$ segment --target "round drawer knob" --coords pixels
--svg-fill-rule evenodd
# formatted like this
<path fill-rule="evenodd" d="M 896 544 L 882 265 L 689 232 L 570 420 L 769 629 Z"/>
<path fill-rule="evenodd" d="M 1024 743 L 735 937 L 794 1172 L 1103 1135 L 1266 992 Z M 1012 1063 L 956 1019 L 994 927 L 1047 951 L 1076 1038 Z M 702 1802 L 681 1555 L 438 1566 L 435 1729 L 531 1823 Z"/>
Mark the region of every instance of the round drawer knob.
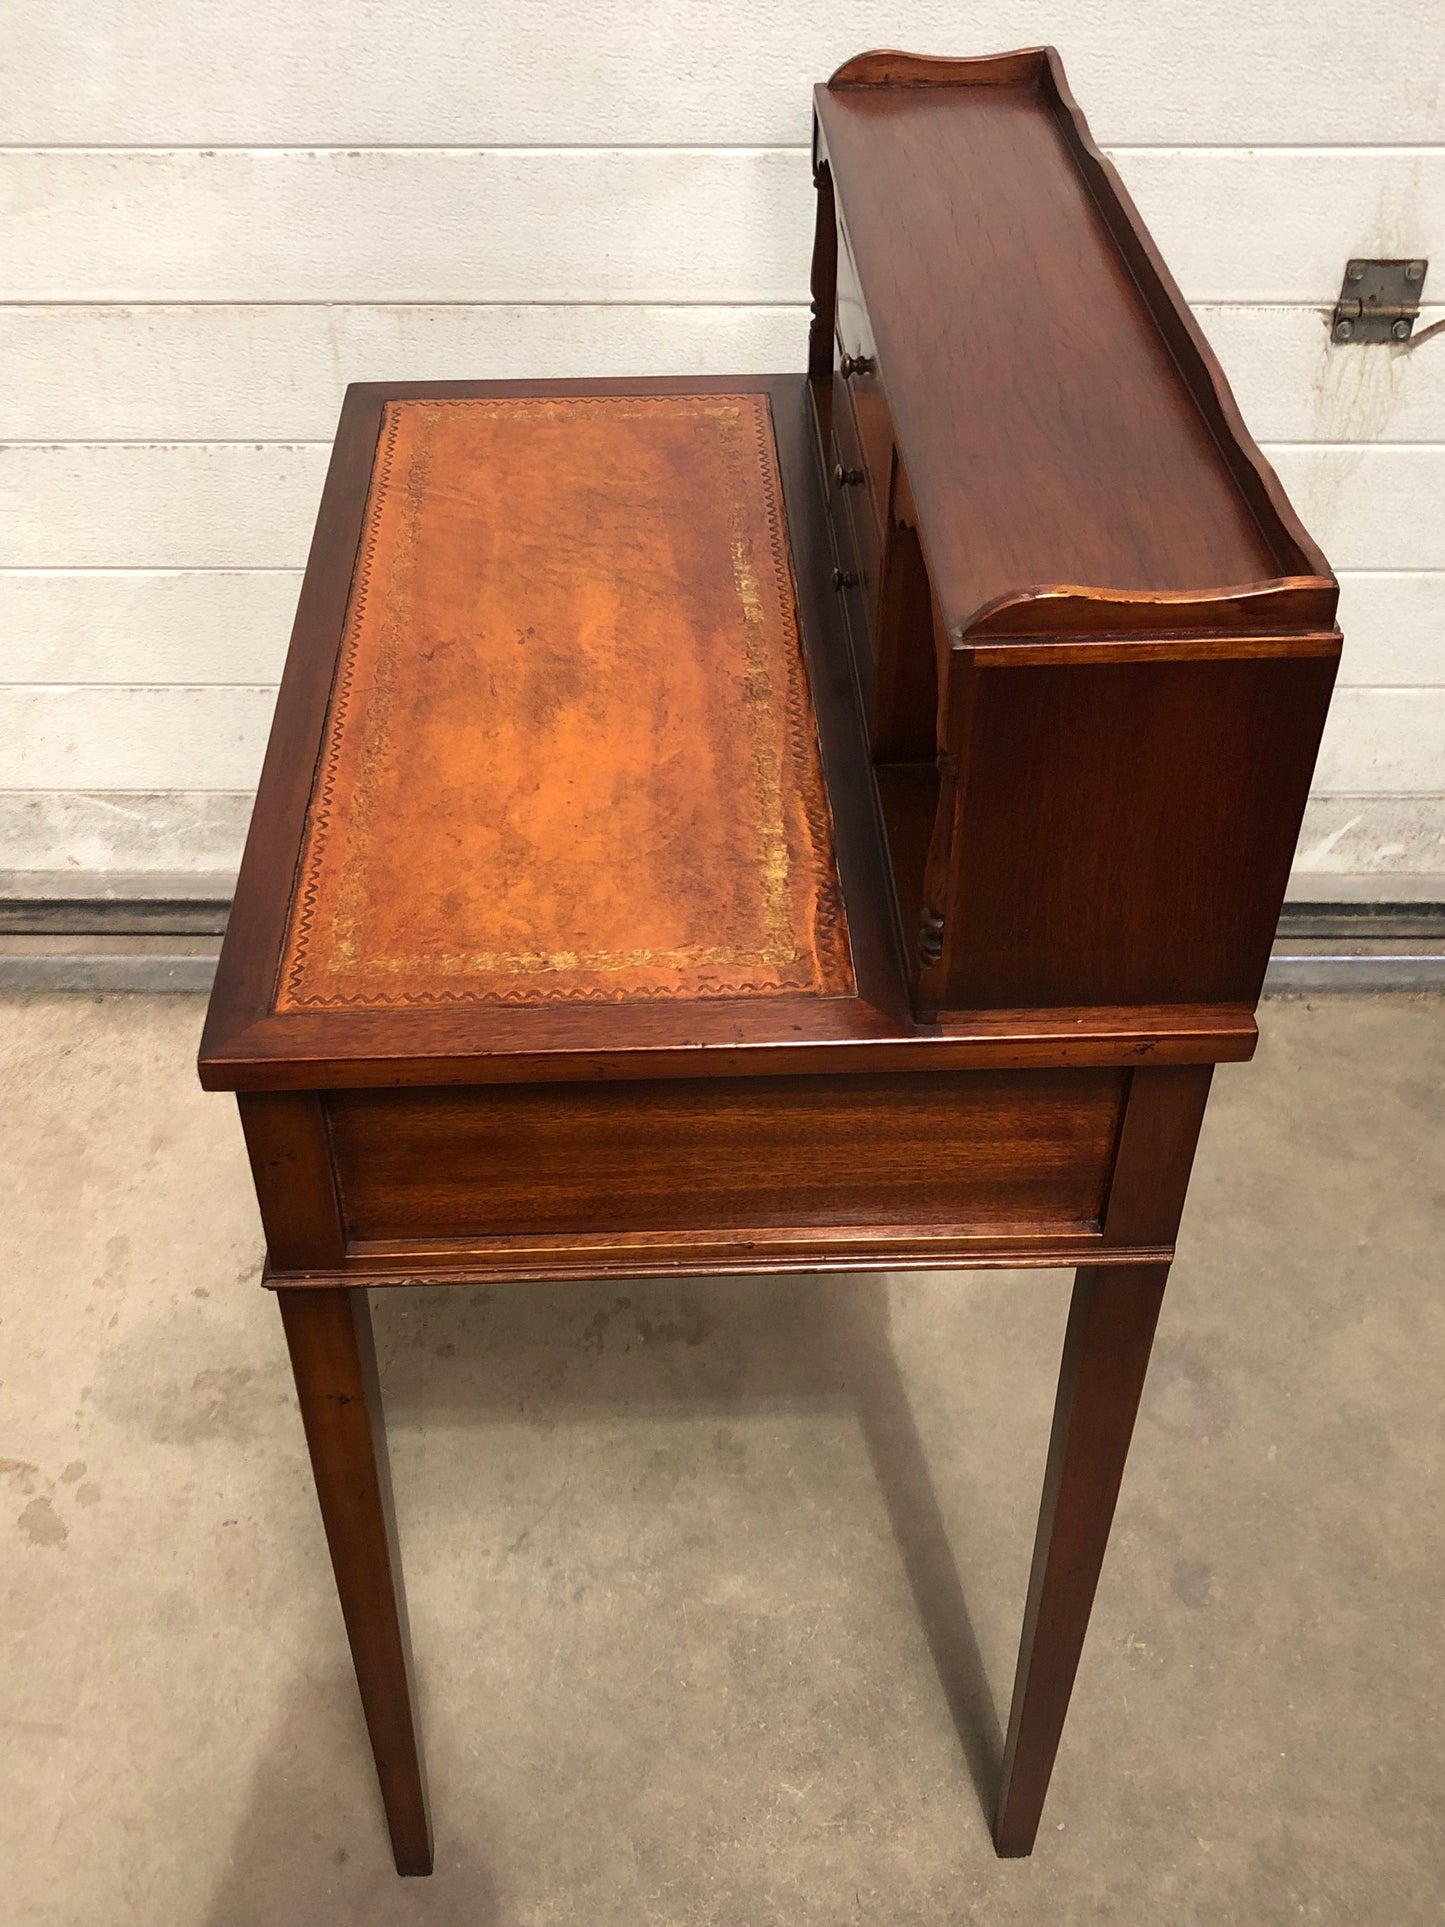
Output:
<path fill-rule="evenodd" d="M 847 486 L 861 484 L 865 479 L 864 469 L 857 467 L 850 467 L 839 464 L 834 467 L 833 476 L 835 485 L 841 488 Z"/>
<path fill-rule="evenodd" d="M 870 373 L 874 365 L 873 358 L 863 355 L 845 354 L 841 357 L 840 371 L 844 379 L 851 379 L 854 375 Z"/>
<path fill-rule="evenodd" d="M 835 591 L 859 586 L 860 577 L 856 572 L 834 568 L 832 580 Z"/>

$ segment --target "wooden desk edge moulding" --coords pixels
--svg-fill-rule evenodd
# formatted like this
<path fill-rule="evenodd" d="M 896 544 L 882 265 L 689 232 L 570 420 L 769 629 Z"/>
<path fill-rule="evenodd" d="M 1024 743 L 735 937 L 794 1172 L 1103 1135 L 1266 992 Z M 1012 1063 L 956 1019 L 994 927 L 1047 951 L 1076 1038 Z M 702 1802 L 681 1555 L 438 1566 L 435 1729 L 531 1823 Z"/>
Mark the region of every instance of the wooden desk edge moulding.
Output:
<path fill-rule="evenodd" d="M 367 1293 L 368 1286 L 962 1266 L 1076 1268 L 994 1826 L 1000 1855 L 1032 1850 L 1106 1544 L 1214 1066 L 1252 1055 L 1255 1010 L 1339 658 L 1335 580 L 1247 431 L 1217 364 L 1113 168 L 1097 151 L 1052 48 L 966 61 L 865 53 L 815 91 L 813 300 L 806 375 L 355 385 L 347 390 L 199 1060 L 203 1085 L 236 1093 L 398 1872 L 430 1872 L 433 1850 Z"/>

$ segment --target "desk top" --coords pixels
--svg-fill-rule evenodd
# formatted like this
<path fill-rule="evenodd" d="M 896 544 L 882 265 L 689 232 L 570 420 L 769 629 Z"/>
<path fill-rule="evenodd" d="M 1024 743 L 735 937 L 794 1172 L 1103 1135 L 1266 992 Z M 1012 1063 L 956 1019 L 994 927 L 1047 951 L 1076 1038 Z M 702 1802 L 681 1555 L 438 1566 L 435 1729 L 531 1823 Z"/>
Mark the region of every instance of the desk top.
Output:
<path fill-rule="evenodd" d="M 201 1080 L 213 1089 L 300 1088 L 679 1073 L 703 1051 L 732 1052 L 912 1037 L 832 567 L 809 396 L 803 376 L 353 385 L 343 408 L 201 1052 Z"/>
<path fill-rule="evenodd" d="M 909 1001 L 829 538 L 811 397 L 804 376 L 357 385 L 347 392 L 200 1054 L 202 1084 L 236 1090 L 1038 1065 L 1211 1062 L 1250 1055 L 1256 1032 L 1248 1009 L 992 1010 L 940 1025 L 915 1023 Z"/>
<path fill-rule="evenodd" d="M 521 396 L 396 400 L 385 407 L 320 767 L 313 794 L 274 1008 L 347 1010 L 850 994 L 854 978 L 797 612 L 768 395 L 740 393 Z"/>

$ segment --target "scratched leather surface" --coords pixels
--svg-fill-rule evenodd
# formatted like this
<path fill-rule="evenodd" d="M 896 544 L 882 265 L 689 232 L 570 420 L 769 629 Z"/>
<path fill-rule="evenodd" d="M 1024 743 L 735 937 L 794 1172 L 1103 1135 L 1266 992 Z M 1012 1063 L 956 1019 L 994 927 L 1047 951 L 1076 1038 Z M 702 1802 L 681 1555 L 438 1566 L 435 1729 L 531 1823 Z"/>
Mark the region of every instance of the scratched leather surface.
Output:
<path fill-rule="evenodd" d="M 311 807 L 275 1007 L 283 1009 L 850 993 L 853 975 L 794 601 L 776 456 L 765 395 L 414 400 L 387 405 L 324 750 Z"/>

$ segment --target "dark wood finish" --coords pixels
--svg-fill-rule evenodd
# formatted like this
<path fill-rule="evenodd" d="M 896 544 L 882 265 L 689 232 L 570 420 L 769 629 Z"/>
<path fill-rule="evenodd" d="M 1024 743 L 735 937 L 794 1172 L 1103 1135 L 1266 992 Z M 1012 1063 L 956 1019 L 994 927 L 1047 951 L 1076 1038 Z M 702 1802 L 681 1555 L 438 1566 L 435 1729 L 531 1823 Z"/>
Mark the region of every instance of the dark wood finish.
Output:
<path fill-rule="evenodd" d="M 317 1093 L 286 1092 L 241 1095 L 239 1107 L 271 1264 L 290 1271 L 332 1267 L 344 1260 L 346 1242 L 322 1103 Z"/>
<path fill-rule="evenodd" d="M 1214 1064 L 1243 1059 L 1339 653 L 1335 582 L 1245 428 L 1212 354 L 1046 48 L 970 62 L 879 52 L 850 61 L 815 98 L 813 308 L 806 375 L 593 381 L 406 383 L 348 389 L 200 1058 L 202 1082 L 237 1094 L 399 1867 L 431 1864 L 365 1285 L 962 1265 L 1078 1266 L 998 1813 L 1000 1853 L 1032 1846 L 1093 1596 Z"/>
<path fill-rule="evenodd" d="M 1056 1234 L 1097 1229 L 1118 1132 L 1126 1072 L 1083 1069 L 1069 1072 L 963 1073 L 615 1084 L 490 1087 L 481 1091 L 332 1093 L 327 1100 L 348 1228 L 354 1238 L 461 1237 L 594 1232 L 855 1227 L 1014 1229 Z"/>
<path fill-rule="evenodd" d="M 1146 235 L 1116 173 L 1097 152 L 1050 49 L 996 61 L 938 63 L 930 84 L 896 85 L 851 63 L 815 92 L 819 156 L 829 165 L 841 228 L 839 332 L 844 353 L 860 336 L 857 309 L 842 306 L 843 259 L 852 262 L 876 367 L 867 376 L 885 391 L 945 619 L 961 631 L 995 598 L 1062 583 L 1151 592 L 1219 590 L 1289 577 L 1309 578 L 1318 588 L 1317 618 L 1333 619 L 1332 578 L 1277 487 L 1247 500 L 1240 480 L 1269 473 L 1233 406 L 1218 368 Z"/>
<path fill-rule="evenodd" d="M 1011 1709 L 994 1837 L 999 1855 L 1014 1857 L 1031 1853 L 1065 1718 L 1117 1500 L 1168 1272 L 1166 1263 L 1123 1271 L 1083 1268 L 1075 1275 Z"/>
<path fill-rule="evenodd" d="M 364 1289 L 341 1292 L 292 1288 L 279 1299 L 317 1491 L 398 1872 L 415 1876 L 432 1872 L 433 1850 L 427 1791 L 415 1719 L 411 1650 L 370 1313 Z"/>
<path fill-rule="evenodd" d="M 342 409 L 314 531 L 251 822 L 207 1014 L 200 1055 L 202 1082 L 206 1083 L 223 1040 L 243 1034 L 270 1014 L 284 935 L 291 908 L 291 890 L 330 701 L 362 528 L 361 511 L 369 487 L 380 420 L 380 404 L 350 388 Z M 290 873 L 283 891 L 277 879 Z"/>
<path fill-rule="evenodd" d="M 810 284 L 812 294 L 809 337 L 808 370 L 810 380 L 825 384 L 831 379 L 836 292 L 836 219 L 830 175 L 825 163 L 818 162 L 815 148 L 814 181 L 818 196 Z"/>
<path fill-rule="evenodd" d="M 935 1230 L 866 1223 L 840 1226 L 739 1227 L 717 1231 L 513 1233 L 497 1237 L 351 1239 L 343 1266 L 290 1273 L 270 1268 L 264 1282 L 282 1293 L 293 1287 L 343 1289 L 361 1285 L 405 1288 L 486 1283 L 656 1278 L 954 1269 L 1071 1269 L 1084 1264 L 1127 1266 L 1158 1262 L 1172 1255 L 1169 1243 L 1108 1247 L 1098 1230 L 1050 1233 L 1036 1227 L 987 1229 L 962 1224 Z"/>
<path fill-rule="evenodd" d="M 1002 596 L 980 609 L 959 637 L 972 644 L 1016 638 L 1033 642 L 1072 641 L 1080 637 L 1127 640 L 1156 638 L 1156 649 L 1176 648 L 1180 659 L 1208 652 L 1214 639 L 1254 635 L 1258 650 L 1291 649 L 1296 635 L 1322 631 L 1329 640 L 1334 601 L 1319 584 L 1285 580 L 1212 592 L 1109 590 L 1072 585 L 1024 590 Z M 1318 642 L 1307 653 L 1321 653 Z"/>
<path fill-rule="evenodd" d="M 1252 1002 L 1258 993 L 1338 659 L 1334 580 L 1243 425 L 1217 365 L 1111 166 L 1098 153 L 1051 49 L 974 62 L 877 53 L 849 62 L 817 96 L 815 146 L 837 223 L 832 446 L 846 449 L 852 420 L 864 481 L 832 510 L 840 567 L 864 588 L 847 606 L 893 865 L 900 940 L 917 955 L 913 999 L 919 1015 L 975 1013 L 1001 1003 Z M 915 858 L 928 794 L 891 775 L 928 757 L 939 771 L 923 887 Z M 1248 821 L 1255 861 L 1235 864 L 1236 827 Z M 863 500 L 882 517 L 881 539 L 860 525 Z M 988 177 L 990 192 L 960 195 L 958 182 Z"/>
<path fill-rule="evenodd" d="M 880 519 L 869 481 L 870 470 L 865 458 L 858 421 L 849 393 L 835 382 L 835 395 L 831 410 L 832 436 L 828 474 L 836 515 L 846 523 L 852 545 L 854 569 L 859 578 L 857 586 L 869 637 L 874 633 L 881 582 L 881 560 Z"/>
<path fill-rule="evenodd" d="M 947 839 L 940 834 L 925 894 L 945 923 L 941 959 L 924 978 L 924 998 L 946 1008 L 973 1009 L 1020 1001 L 1032 1004 L 1255 1002 L 1261 988 L 1333 682 L 1336 651 L 1233 656 L 1225 642 L 1209 658 L 1039 662 L 976 669 L 961 656 L 953 674 L 958 775 Z M 1242 824 L 1250 825 L 1250 861 L 1238 860 Z"/>
<path fill-rule="evenodd" d="M 248 1092 L 461 1084 L 683 1077 L 816 1074 L 859 1070 L 1032 1068 L 1062 1065 L 1128 1065 L 1147 1055 L 1152 1061 L 1186 1063 L 1248 1061 L 1257 1046 L 1257 1026 L 1249 1004 L 1006 1008 L 940 1015 L 935 1022 L 882 1022 L 850 1034 L 849 1023 L 860 1007 L 851 999 L 817 1004 L 816 1036 L 807 1037 L 801 1024 L 765 1026 L 739 1012 L 729 1034 L 717 1011 L 699 1007 L 695 1027 L 702 1034 L 691 1048 L 677 1045 L 675 1015 L 647 1008 L 631 1014 L 639 1033 L 670 1034 L 671 1040 L 620 1048 L 590 1038 L 578 1012 L 549 1009 L 535 1023 L 540 1034 L 527 1049 L 527 1013 L 498 1010 L 493 1023 L 514 1048 L 477 1056 L 467 1021 L 445 1012 L 400 1012 L 343 1020 L 338 1012 L 283 1019 L 295 1055 L 278 1056 L 277 1030 L 256 1027 L 242 1039 L 223 1042 L 200 1063 L 204 1088 Z M 450 1032 L 459 1042 L 453 1058 L 422 1054 Z M 891 910 L 881 882 L 875 911 L 890 938 Z M 356 1048 L 357 1055 L 335 1055 L 343 1039 Z M 598 1012 L 597 1030 L 607 1031 L 607 1013 Z M 852 801 L 863 805 L 867 793 L 859 788 Z"/>
<path fill-rule="evenodd" d="M 1103 1242 L 1110 1246 L 1172 1246 L 1178 1230 L 1212 1077 L 1211 1066 L 1139 1068 L 1132 1072 L 1103 1223 Z"/>

